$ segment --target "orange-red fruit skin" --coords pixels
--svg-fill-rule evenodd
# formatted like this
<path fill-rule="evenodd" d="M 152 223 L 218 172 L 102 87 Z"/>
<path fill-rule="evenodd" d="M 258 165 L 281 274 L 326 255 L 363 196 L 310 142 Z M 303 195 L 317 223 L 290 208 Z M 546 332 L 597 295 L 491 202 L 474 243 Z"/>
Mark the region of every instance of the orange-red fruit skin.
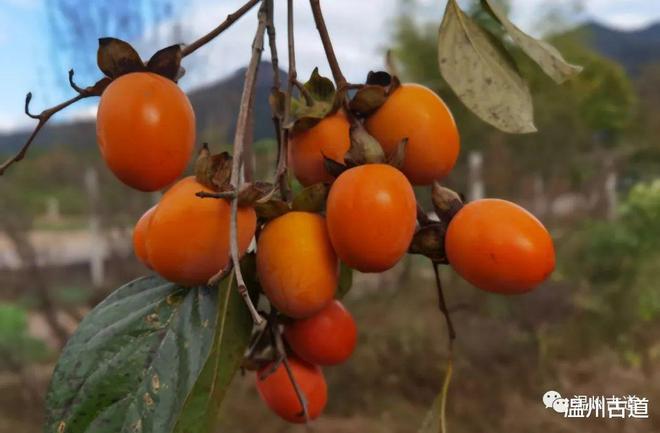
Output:
<path fill-rule="evenodd" d="M 504 294 L 518 294 L 528 292 L 549 277 L 555 266 L 555 253 L 552 239 L 545 227 L 530 213 L 518 205 L 504 200 L 494 199 L 483 199 L 466 204 L 451 221 L 446 234 L 445 249 L 449 262 L 456 272 L 473 285 L 484 290 Z"/>
<path fill-rule="evenodd" d="M 349 169 L 340 175 L 331 187 L 327 201 L 327 220 L 329 233 L 332 244 L 340 259 L 349 266 L 363 272 L 382 272 L 394 266 L 406 252 L 413 237 L 416 226 L 416 200 L 412 187 L 404 175 L 393 167 L 383 164 L 368 164 Z"/>
<path fill-rule="evenodd" d="M 447 176 L 455 165 L 460 149 L 460 138 L 453 116 L 441 98 L 431 90 L 423 86 L 415 84 L 403 84 L 392 93 L 381 107 L 367 119 L 365 125 L 369 133 L 377 139 L 387 154 L 394 152 L 401 140 L 408 137 L 403 172 L 414 185 L 426 185 Z"/>
<path fill-rule="evenodd" d="M 188 99 L 181 89 L 171 80 L 154 73 L 139 72 L 124 75 L 114 80 L 104 91 L 99 104 L 97 116 L 97 138 L 102 156 L 111 170 L 121 181 L 138 190 L 147 191 L 159 190 L 171 184 L 183 173 L 191 157 L 195 139 L 195 118 L 193 110 Z"/>
<path fill-rule="evenodd" d="M 337 365 L 347 360 L 354 351 L 357 340 L 357 328 L 351 315 L 339 301 L 333 300 L 328 306 L 310 318 L 295 321 L 285 327 L 284 335 L 292 350 L 301 358 L 309 363 L 321 365 Z"/>
<path fill-rule="evenodd" d="M 343 112 L 338 112 L 325 118 L 309 130 L 293 135 L 289 148 L 289 163 L 296 177 L 302 185 L 307 186 L 317 183 L 332 181 L 332 177 L 325 168 L 324 156 L 343 164 L 345 155 L 350 146 L 350 123 Z"/>
<path fill-rule="evenodd" d="M 271 364 L 257 373 L 257 388 L 260 395 L 270 409 L 282 418 L 293 423 L 304 423 L 303 409 L 283 363 L 281 363 L 274 372 L 263 379 L 259 377 L 271 369 Z M 314 420 L 321 414 L 327 402 L 327 385 L 323 373 L 319 367 L 290 356 L 288 360 L 293 375 L 307 401 L 309 419 Z"/>
<path fill-rule="evenodd" d="M 135 226 L 132 237 L 135 255 L 145 266 L 151 268 L 148 258 L 146 247 L 146 240 L 149 227 L 153 214 L 158 206 L 155 205 L 145 212 L 138 221 Z"/>
<path fill-rule="evenodd" d="M 168 280 L 187 286 L 205 285 L 210 277 L 229 264 L 230 204 L 225 200 L 199 198 L 194 194 L 200 191 L 212 192 L 196 181 L 194 177 L 187 177 L 178 182 L 165 193 L 152 217 L 146 244 L 149 261 L 155 271 Z M 238 243 L 240 255 L 246 251 L 254 235 L 256 227 L 256 214 L 253 208 L 246 207 L 238 209 Z"/>
<path fill-rule="evenodd" d="M 324 308 L 334 297 L 338 281 L 338 260 L 329 240 L 325 221 L 323 217 L 317 214 L 306 212 L 289 212 L 269 222 L 260 234 L 257 246 L 257 271 L 259 280 L 269 300 L 279 311 L 290 317 L 297 318 L 309 317 Z"/>

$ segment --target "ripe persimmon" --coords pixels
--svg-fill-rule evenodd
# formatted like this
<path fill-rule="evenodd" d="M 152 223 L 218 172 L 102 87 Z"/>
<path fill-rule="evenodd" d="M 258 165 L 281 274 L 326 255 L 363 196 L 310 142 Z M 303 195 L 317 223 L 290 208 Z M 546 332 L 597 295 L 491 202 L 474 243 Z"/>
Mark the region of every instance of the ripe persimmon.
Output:
<path fill-rule="evenodd" d="M 259 394 L 269 408 L 282 418 L 292 423 L 305 423 L 303 407 L 299 400 L 292 382 L 282 362 L 275 371 L 264 377 L 273 367 L 272 363 L 257 372 L 257 379 L 256 383 Z M 293 376 L 306 400 L 309 420 L 314 420 L 321 414 L 327 402 L 327 385 L 322 371 L 320 367 L 306 362 L 295 357 L 289 357 L 288 362 Z"/>
<path fill-rule="evenodd" d="M 460 148 L 460 141 L 458 131 L 453 116 L 441 98 L 431 90 L 423 86 L 415 84 L 402 84 L 388 97 L 386 101 L 365 123 L 368 132 L 378 140 L 386 154 L 390 154 L 396 150 L 397 146 L 404 138 L 408 139 L 404 163 L 402 171 L 414 185 L 427 185 L 448 175 L 456 163 Z"/>
<path fill-rule="evenodd" d="M 383 164 L 367 164 L 349 169 L 340 175 L 331 187 L 327 201 L 327 222 L 331 242 L 340 259 L 349 266 L 363 272 L 381 272 L 394 266 L 406 252 L 413 237 L 416 226 L 416 201 L 413 189 L 406 177 L 394 167 Z"/>
<path fill-rule="evenodd" d="M 180 88 L 172 81 L 158 74 L 143 72 L 126 74 L 114 80 L 104 91 L 99 104 L 97 116 L 97 137 L 101 153 L 108 166 L 121 181 L 138 190 L 147 191 L 159 190 L 171 184 L 183 173 L 191 157 L 195 139 L 195 116 L 189 100 Z"/>
<path fill-rule="evenodd" d="M 353 318 L 340 301 L 334 300 L 316 314 L 306 319 L 297 320 L 285 327 L 284 335 L 292 350 L 302 359 L 313 364 L 324 365 L 335 365 L 346 361 L 354 351 L 357 340 L 357 328 Z"/>
<path fill-rule="evenodd" d="M 259 237 L 257 247 L 257 271 L 259 280 L 268 298 L 277 309 L 288 316 L 295 318 L 309 317 L 322 309 L 333 299 L 338 281 L 338 261 L 329 239 L 325 219 L 319 215 L 307 212 L 289 212 L 269 222 L 264 228 Z"/>
<path fill-rule="evenodd" d="M 221 199 L 198 198 L 195 194 L 200 191 L 212 192 L 193 178 L 188 177 L 179 181 L 165 193 L 152 217 L 147 235 L 146 244 L 147 256 L 153 269 L 166 279 L 187 286 L 203 285 L 216 273 L 228 265 L 230 254 L 230 205 L 228 201 Z M 238 211 L 238 245 L 241 254 L 245 252 L 254 236 L 256 225 L 256 213 L 252 207 L 241 207 Z"/>
<path fill-rule="evenodd" d="M 448 260 L 457 273 L 478 288 L 488 291 L 504 294 L 515 294 L 528 292 L 547 278 L 554 271 L 555 261 L 555 253 L 552 239 L 545 227 L 530 213 L 521 207 L 508 201 L 496 199 L 483 199 L 466 204 L 450 221 L 445 240 L 445 249 Z"/>
<path fill-rule="evenodd" d="M 294 134 L 290 142 L 289 151 L 289 163 L 297 179 L 305 186 L 321 182 L 330 182 L 334 178 L 325 170 L 324 156 L 343 164 L 344 156 L 350 147 L 350 123 L 343 112 L 339 111 L 337 113 L 330 115 L 308 130 Z"/>
<path fill-rule="evenodd" d="M 138 221 L 135 226 L 132 237 L 135 255 L 145 266 L 151 268 L 148 258 L 146 248 L 146 239 L 149 226 L 154 212 L 157 207 L 157 204 L 145 212 Z"/>

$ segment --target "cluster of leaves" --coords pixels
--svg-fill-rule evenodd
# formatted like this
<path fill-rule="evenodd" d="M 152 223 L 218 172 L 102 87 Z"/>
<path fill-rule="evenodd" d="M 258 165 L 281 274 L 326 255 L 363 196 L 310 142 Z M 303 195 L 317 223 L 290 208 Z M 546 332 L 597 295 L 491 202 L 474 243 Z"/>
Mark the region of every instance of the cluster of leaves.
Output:
<path fill-rule="evenodd" d="M 439 67 L 444 78 L 461 101 L 480 118 L 503 131 L 513 133 L 527 133 L 536 131 L 533 119 L 533 108 L 531 95 L 528 85 L 522 77 L 514 60 L 499 36 L 508 35 L 513 43 L 517 46 L 549 76 L 557 83 L 561 83 L 581 71 L 580 67 L 568 64 L 557 50 L 549 44 L 526 34 L 513 24 L 493 0 L 482 0 L 481 5 L 483 10 L 491 16 L 502 31 L 495 35 L 460 9 L 456 0 L 449 0 L 440 29 L 438 48 Z"/>
<path fill-rule="evenodd" d="M 639 184 L 632 188 L 625 201 L 621 204 L 619 217 L 614 221 L 588 222 L 568 246 L 564 256 L 572 258 L 562 263 L 562 272 L 573 280 L 581 282 L 580 289 L 576 294 L 576 302 L 585 320 L 570 324 L 572 330 L 590 336 L 589 341 L 596 343 L 602 339 L 616 342 L 616 346 L 623 351 L 644 352 L 651 349 L 645 340 L 650 324 L 657 324 L 660 319 L 660 292 L 656 274 L 660 258 L 660 180 L 648 183 Z M 573 258 L 580 257 L 579 265 Z"/>
<path fill-rule="evenodd" d="M 28 334 L 28 318 L 26 310 L 14 305 L 8 304 L 1 304 L 0 309 L 0 363 L 3 367 L 11 369 L 22 366 L 24 363 L 37 362 L 45 359 L 48 354 L 48 350 L 41 340 L 35 339 Z"/>

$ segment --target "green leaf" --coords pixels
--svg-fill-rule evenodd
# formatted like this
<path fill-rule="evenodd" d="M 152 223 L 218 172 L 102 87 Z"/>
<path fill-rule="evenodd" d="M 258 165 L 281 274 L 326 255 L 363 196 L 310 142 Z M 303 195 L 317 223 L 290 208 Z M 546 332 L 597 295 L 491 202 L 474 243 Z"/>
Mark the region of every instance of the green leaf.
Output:
<path fill-rule="evenodd" d="M 239 294 L 232 273 L 221 285 L 219 297 L 218 310 L 219 321 L 217 325 L 212 352 L 185 404 L 184 409 L 174 431 L 178 433 L 213 433 L 221 402 L 234 375 L 240 366 L 249 340 L 252 327 L 252 321 L 245 304 Z M 254 255 L 244 257 L 243 263 L 247 259 L 254 261 Z M 256 274 L 252 272 L 245 276 Z M 247 285 L 251 283 L 246 280 Z"/>
<path fill-rule="evenodd" d="M 188 398 L 192 390 L 197 388 L 198 380 L 216 347 L 217 323 L 224 323 L 225 329 L 242 326 L 245 312 L 233 304 L 226 308 L 227 316 L 219 319 L 219 312 L 224 310 L 216 289 L 207 287 L 185 288 L 153 276 L 139 279 L 120 288 L 95 308 L 81 323 L 77 331 L 68 342 L 56 366 L 46 400 L 46 433 L 118 433 L 128 432 L 159 433 L 172 432 L 180 416 L 186 416 L 191 407 Z M 219 293 L 226 295 L 229 284 L 225 283 Z"/>
<path fill-rule="evenodd" d="M 502 45 L 461 10 L 455 0 L 449 0 L 440 29 L 438 46 L 439 68 L 444 78 L 462 102 L 481 119 L 505 132 L 514 133 L 527 133 L 536 131 L 534 124 L 532 98 L 527 84 L 520 76 L 508 53 Z"/>
<path fill-rule="evenodd" d="M 491 0 L 481 0 L 481 3 L 485 10 L 492 15 L 495 20 L 499 22 L 517 45 L 533 60 L 539 65 L 544 72 L 556 82 L 560 84 L 583 70 L 581 66 L 569 64 L 562 56 L 559 51 L 547 42 L 532 37 L 521 30 L 509 20 L 506 14 Z"/>
<path fill-rule="evenodd" d="M 340 261 L 339 279 L 338 286 L 336 294 L 336 299 L 342 299 L 350 290 L 352 286 L 353 280 L 353 269 L 344 263 Z"/>
<path fill-rule="evenodd" d="M 326 200 L 329 190 L 329 186 L 323 183 L 316 183 L 305 188 L 297 194 L 293 200 L 292 207 L 293 211 L 316 212 L 321 212 L 325 207 Z"/>

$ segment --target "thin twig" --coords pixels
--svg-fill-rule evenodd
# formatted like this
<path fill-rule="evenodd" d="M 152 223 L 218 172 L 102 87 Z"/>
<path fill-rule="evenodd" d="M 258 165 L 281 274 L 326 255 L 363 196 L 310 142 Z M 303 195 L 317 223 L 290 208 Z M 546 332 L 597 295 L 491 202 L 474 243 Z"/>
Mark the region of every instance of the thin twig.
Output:
<path fill-rule="evenodd" d="M 195 194 L 197 197 L 202 198 L 226 199 L 232 199 L 236 197 L 236 195 L 235 191 L 231 190 L 232 191 L 226 191 L 214 193 L 204 191 L 200 191 Z"/>
<path fill-rule="evenodd" d="M 275 185 L 273 191 L 278 188 L 285 199 L 288 195 L 288 185 L 286 177 L 287 173 L 286 142 L 288 139 L 288 133 L 284 131 L 283 124 L 285 122 L 284 115 L 277 109 L 272 110 L 272 116 L 278 148 L 277 156 Z M 281 80 L 279 65 L 279 58 L 276 41 L 276 30 L 274 22 L 274 15 L 273 0 L 268 0 L 268 20 L 267 29 L 273 74 L 273 85 L 271 90 L 273 95 L 280 95 Z"/>
<path fill-rule="evenodd" d="M 190 44 L 183 47 L 182 52 L 183 57 L 187 56 L 208 43 L 218 36 L 227 29 L 235 22 L 262 0 L 250 0 L 237 10 L 227 16 L 226 20 L 211 31 Z"/>
<path fill-rule="evenodd" d="M 273 0 L 267 0 L 267 12 L 268 16 L 267 27 L 267 32 L 271 57 L 271 63 L 273 75 L 273 90 L 279 90 L 281 82 L 280 78 L 279 59 L 276 41 L 276 31 L 274 21 L 274 11 Z"/>
<path fill-rule="evenodd" d="M 208 286 L 214 287 L 226 276 L 232 271 L 233 266 L 233 262 L 230 260 L 228 264 L 222 269 L 215 274 L 210 278 L 209 279 L 207 283 Z"/>
<path fill-rule="evenodd" d="M 309 413 L 307 400 L 298 383 L 294 375 L 289 362 L 284 344 L 277 320 L 275 315 L 271 313 L 271 317 L 269 320 L 270 327 L 277 355 L 282 362 L 296 394 L 298 400 L 302 408 L 301 414 L 304 418 L 305 424 L 309 424 Z"/>
<path fill-rule="evenodd" d="M 453 343 L 456 338 L 456 333 L 447 304 L 445 299 L 439 271 L 439 264 L 435 262 L 432 262 L 438 294 L 439 307 L 445 318 L 448 332 L 448 350 L 447 369 L 444 378 L 440 398 L 440 428 L 439 433 L 447 433 L 446 420 L 446 405 L 449 387 L 453 371 Z"/>
<path fill-rule="evenodd" d="M 448 330 L 449 341 L 450 349 L 451 349 L 453 342 L 456 338 L 456 334 L 455 329 L 452 322 L 450 313 L 447 306 L 439 273 L 439 263 L 432 262 L 438 294 L 439 307 L 445 318 Z"/>
<path fill-rule="evenodd" d="M 345 78 L 338 63 L 326 25 L 323 16 L 320 4 L 320 0 L 310 0 L 311 7 L 316 26 L 320 36 L 328 62 L 332 72 L 335 83 L 338 89 L 344 87 L 347 83 Z"/>
<path fill-rule="evenodd" d="M 233 148 L 232 172 L 230 182 L 234 191 L 239 191 L 241 184 L 241 167 L 243 163 L 243 155 L 246 131 L 249 126 L 250 111 L 253 110 L 254 100 L 253 94 L 255 90 L 257 75 L 263 49 L 264 37 L 267 21 L 266 0 L 264 0 L 258 14 L 258 25 L 252 47 L 252 54 L 246 73 L 237 122 Z M 237 217 L 238 209 L 238 198 L 234 197 L 231 202 L 230 237 L 230 250 L 239 292 L 243 298 L 249 310 L 256 326 L 263 326 L 264 320 L 256 309 L 250 298 L 240 267 L 239 258 Z"/>
<path fill-rule="evenodd" d="M 27 140 L 16 154 L 4 162 L 0 167 L 0 177 L 13 164 L 22 160 L 25 156 L 29 148 L 39 132 L 51 117 L 56 113 L 82 99 L 93 96 L 100 96 L 100 90 L 94 87 L 84 88 L 78 86 L 73 80 L 73 70 L 69 70 L 69 83 L 78 95 L 53 107 L 44 110 L 38 115 L 34 115 L 29 112 L 29 104 L 32 97 L 31 93 L 27 93 L 25 104 L 25 111 L 28 116 L 39 121 Z M 182 49 L 182 56 L 187 56 L 211 41 L 227 29 L 256 5 L 260 0 L 249 0 L 241 7 L 233 13 L 229 14 L 225 20 L 210 32 Z"/>
<path fill-rule="evenodd" d="M 0 177 L 13 164 L 22 160 L 27 152 L 33 141 L 39 132 L 47 122 L 54 114 L 83 99 L 95 95 L 80 93 L 74 97 L 57 105 L 50 108 L 46 109 L 37 115 L 30 113 L 29 109 L 29 105 L 32 98 L 32 94 L 30 91 L 26 96 L 24 112 L 30 117 L 38 120 L 37 125 L 19 151 L 15 155 L 4 162 L 0 167 Z"/>
<path fill-rule="evenodd" d="M 295 50 L 294 19 L 294 11 L 293 0 L 287 0 L 287 37 L 288 59 L 288 70 L 287 85 L 285 95 L 283 119 L 284 126 L 280 131 L 280 145 L 278 151 L 277 180 L 282 198 L 286 201 L 290 200 L 291 193 L 288 181 L 288 149 L 290 133 L 289 127 L 291 122 L 291 102 L 294 83 L 297 81 Z"/>

